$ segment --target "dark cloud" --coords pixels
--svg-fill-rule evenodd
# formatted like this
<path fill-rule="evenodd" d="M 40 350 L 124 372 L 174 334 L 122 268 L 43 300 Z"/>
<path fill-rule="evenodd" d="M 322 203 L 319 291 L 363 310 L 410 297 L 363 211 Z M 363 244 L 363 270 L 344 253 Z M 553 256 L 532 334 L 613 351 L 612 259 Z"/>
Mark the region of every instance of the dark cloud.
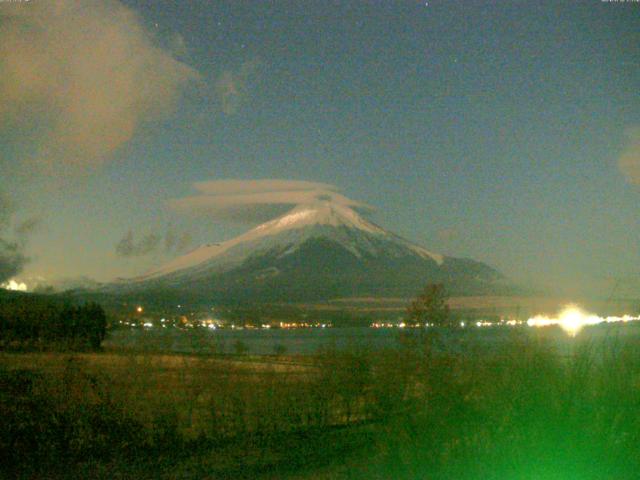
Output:
<path fill-rule="evenodd" d="M 35 227 L 31 227 L 31 221 L 24 222 L 17 227 L 18 239 L 13 239 L 6 238 L 11 225 L 15 210 L 13 204 L 8 197 L 0 192 L 0 283 L 5 282 L 21 272 L 29 260 L 24 251 L 28 237 L 32 232 Z M 24 225 L 25 228 L 19 228 Z M 25 225 L 29 222 L 29 226 Z"/>
<path fill-rule="evenodd" d="M 270 179 L 268 180 L 225 180 L 195 183 L 194 188 L 202 193 L 192 196 L 170 200 L 167 205 L 176 212 L 195 216 L 204 216 L 225 222 L 250 224 L 264 222 L 286 212 L 297 205 L 314 203 L 320 201 L 328 201 L 355 209 L 361 212 L 370 212 L 374 209 L 368 205 L 351 199 L 337 192 L 337 187 L 327 184 L 314 182 Z"/>
<path fill-rule="evenodd" d="M 10 223 L 14 210 L 14 207 L 8 196 L 0 192 L 0 232 L 8 227 Z"/>
<path fill-rule="evenodd" d="M 188 248 L 191 244 L 193 240 L 191 234 L 188 232 L 176 232 L 175 228 L 169 227 L 165 235 L 164 239 L 164 243 L 165 253 L 172 254 L 181 253 Z"/>
<path fill-rule="evenodd" d="M 149 233 L 142 236 L 140 240 L 136 241 L 132 230 L 129 230 L 117 244 L 115 250 L 117 255 L 121 257 L 140 257 L 159 252 L 164 245 L 164 253 L 169 254 L 175 254 L 183 252 L 192 242 L 192 236 L 187 232 L 178 232 L 174 227 L 169 226 L 164 234 L 160 233 Z"/>
<path fill-rule="evenodd" d="M 160 243 L 161 237 L 156 234 L 148 234 L 144 236 L 137 242 L 135 241 L 133 233 L 130 229 L 125 236 L 120 240 L 116 246 L 116 254 L 122 257 L 135 257 L 148 255 L 156 250 Z"/>
<path fill-rule="evenodd" d="M 30 236 L 41 228 L 42 224 L 42 219 L 38 217 L 32 217 L 23 221 L 16 226 L 15 232 L 20 241 L 24 243 Z"/>
<path fill-rule="evenodd" d="M 15 242 L 8 242 L 0 238 L 0 284 L 10 279 L 21 272 L 28 261 L 22 250 L 22 246 Z"/>

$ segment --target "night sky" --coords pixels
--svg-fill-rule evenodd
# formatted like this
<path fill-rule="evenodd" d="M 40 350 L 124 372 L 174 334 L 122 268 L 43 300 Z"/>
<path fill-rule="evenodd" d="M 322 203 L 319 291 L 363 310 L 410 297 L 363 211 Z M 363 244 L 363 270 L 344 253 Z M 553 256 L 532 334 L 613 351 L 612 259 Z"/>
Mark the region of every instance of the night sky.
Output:
<path fill-rule="evenodd" d="M 195 213 L 174 207 L 187 197 L 198 195 L 197 181 L 279 179 L 281 190 L 295 192 L 299 181 L 317 182 L 357 204 L 374 207 L 369 217 L 384 227 L 439 253 L 485 261 L 519 283 L 572 292 L 602 292 L 618 280 L 640 275 L 640 2 L 476 1 L 298 2 L 184 1 L 36 1 L 0 2 L 0 269 L 16 255 L 15 279 L 55 281 L 85 276 L 102 281 L 137 274 L 201 243 L 224 240 L 277 213 L 273 203 Z M 251 194 L 254 183 L 238 181 L 236 193 Z"/>

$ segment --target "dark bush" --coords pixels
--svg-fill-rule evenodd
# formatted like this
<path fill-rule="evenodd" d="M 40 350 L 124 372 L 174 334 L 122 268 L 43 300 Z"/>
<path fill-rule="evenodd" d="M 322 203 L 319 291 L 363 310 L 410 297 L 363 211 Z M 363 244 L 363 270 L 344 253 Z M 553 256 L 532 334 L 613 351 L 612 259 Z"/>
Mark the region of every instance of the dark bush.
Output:
<path fill-rule="evenodd" d="M 0 473 L 23 472 L 30 470 L 40 475 L 50 467 L 60 468 L 88 460 L 106 460 L 116 456 L 130 456 L 146 445 L 147 437 L 141 424 L 127 415 L 111 401 L 99 379 L 82 372 L 78 365 L 70 361 L 61 377 L 42 374 L 26 370 L 0 370 L 0 409 L 3 427 L 0 431 Z"/>
<path fill-rule="evenodd" d="M 0 348 L 8 349 L 12 348 L 25 349 L 58 347 L 68 349 L 99 349 L 106 333 L 107 322 L 105 312 L 99 304 L 89 303 L 82 305 L 75 305 L 64 303 L 42 296 L 23 295 L 14 297 L 0 298 Z"/>

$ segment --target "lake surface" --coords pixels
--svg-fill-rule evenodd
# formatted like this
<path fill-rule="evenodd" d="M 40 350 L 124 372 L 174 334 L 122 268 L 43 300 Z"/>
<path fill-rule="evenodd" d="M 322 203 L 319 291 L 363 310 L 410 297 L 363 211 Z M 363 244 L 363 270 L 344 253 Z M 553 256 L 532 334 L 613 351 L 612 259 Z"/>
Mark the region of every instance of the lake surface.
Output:
<path fill-rule="evenodd" d="M 336 328 L 290 329 L 270 329 L 240 330 L 222 329 L 214 330 L 204 329 L 150 328 L 117 329 L 109 333 L 103 345 L 109 347 L 142 351 L 159 351 L 179 353 L 218 353 L 222 354 L 245 353 L 263 355 L 278 353 L 310 355 L 324 349 L 341 349 L 364 348 L 369 349 L 392 348 L 400 345 L 402 336 L 414 336 L 420 333 L 415 329 Z M 454 349 L 475 343 L 490 347 L 508 341 L 517 332 L 538 339 L 551 342 L 562 353 L 569 353 L 577 345 L 607 339 L 640 339 L 640 321 L 626 324 L 611 324 L 586 327 L 574 338 L 570 337 L 557 327 L 538 328 L 505 326 L 480 328 L 472 327 L 456 331 L 447 331 L 442 334 L 443 341 Z"/>

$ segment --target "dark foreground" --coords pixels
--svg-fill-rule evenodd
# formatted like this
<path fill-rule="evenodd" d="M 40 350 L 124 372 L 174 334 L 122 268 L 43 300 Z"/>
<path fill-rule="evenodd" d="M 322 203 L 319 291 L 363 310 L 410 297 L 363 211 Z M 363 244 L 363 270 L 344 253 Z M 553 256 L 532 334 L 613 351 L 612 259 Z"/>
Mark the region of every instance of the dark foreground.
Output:
<path fill-rule="evenodd" d="M 111 353 L 93 354 L 5 354 L 0 356 L 0 408 L 3 424 L 0 433 L 0 467 L 3 478 L 191 478 L 514 479 L 636 479 L 640 466 L 640 340 L 612 334 L 585 342 L 576 341 L 569 354 L 524 331 L 514 330 L 506 340 L 496 344 L 466 342 L 451 349 L 452 353 L 432 345 L 438 339 L 411 336 L 383 349 L 328 349 L 311 356 L 194 356 Z"/>

